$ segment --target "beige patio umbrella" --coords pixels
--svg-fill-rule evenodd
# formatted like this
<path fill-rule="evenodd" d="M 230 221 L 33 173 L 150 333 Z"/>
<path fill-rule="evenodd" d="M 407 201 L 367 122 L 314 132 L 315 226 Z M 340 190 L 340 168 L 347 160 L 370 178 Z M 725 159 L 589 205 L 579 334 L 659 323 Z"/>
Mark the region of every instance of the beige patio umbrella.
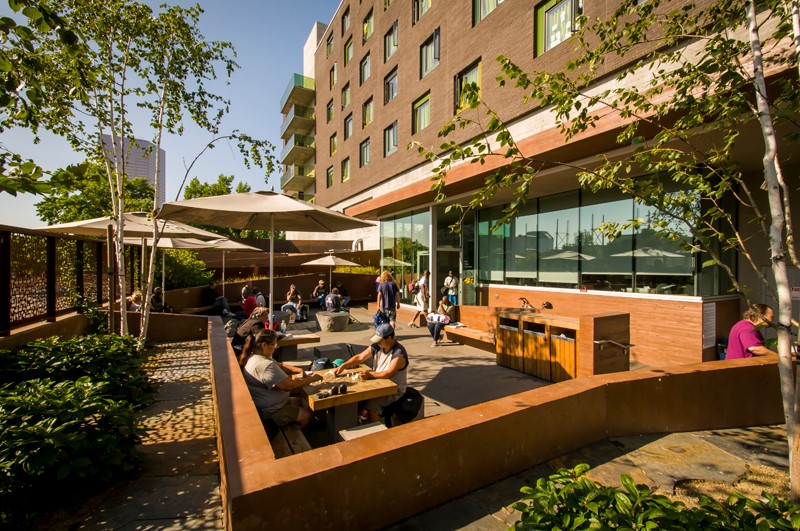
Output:
<path fill-rule="evenodd" d="M 355 263 L 333 255 L 326 255 L 326 256 L 301 264 L 303 266 L 329 266 L 329 286 L 332 290 L 333 285 L 332 282 L 332 271 L 333 267 L 344 266 L 358 266 L 359 264 Z"/>
<path fill-rule="evenodd" d="M 100 217 L 91 219 L 73 222 L 52 225 L 38 228 L 45 231 L 99 237 L 105 237 L 109 226 L 116 229 L 116 219 L 107 217 Z M 160 236 L 182 238 L 219 239 L 221 235 L 181 223 L 162 220 L 158 225 Z M 124 237 L 151 237 L 153 233 L 153 225 L 146 212 L 124 213 Z"/>
<path fill-rule="evenodd" d="M 594 260 L 596 257 L 587 254 L 579 253 L 575 251 L 568 250 L 552 255 L 541 258 L 544 260 L 558 259 L 569 260 Z"/>
<path fill-rule="evenodd" d="M 674 258 L 678 257 L 683 258 L 687 258 L 690 256 L 669 251 L 646 247 L 637 249 L 635 250 L 609 255 L 615 257 L 620 257 L 631 256 L 639 258 L 651 258 L 665 257 Z"/>
<path fill-rule="evenodd" d="M 207 250 L 218 250 L 222 251 L 223 264 L 222 271 L 223 296 L 226 296 L 225 289 L 225 254 L 228 252 L 240 252 L 244 251 L 255 252 L 263 252 L 262 249 L 233 241 L 227 238 L 222 238 L 206 241 L 194 238 L 160 238 L 157 247 L 163 249 Z M 135 245 L 142 241 L 135 238 L 125 238 L 123 242 L 127 245 Z M 165 294 L 164 275 L 164 257 L 162 253 L 162 290 Z M 145 245 L 152 248 L 152 237 L 144 240 Z"/>
<path fill-rule="evenodd" d="M 275 229 L 312 232 L 334 232 L 352 229 L 372 227 L 374 224 L 350 217 L 338 212 L 277 193 L 264 191 L 242 193 L 208 197 L 165 203 L 156 218 L 241 229 L 269 230 L 270 236 L 269 268 L 270 274 L 269 295 L 270 325 L 272 321 L 273 303 L 273 262 Z"/>

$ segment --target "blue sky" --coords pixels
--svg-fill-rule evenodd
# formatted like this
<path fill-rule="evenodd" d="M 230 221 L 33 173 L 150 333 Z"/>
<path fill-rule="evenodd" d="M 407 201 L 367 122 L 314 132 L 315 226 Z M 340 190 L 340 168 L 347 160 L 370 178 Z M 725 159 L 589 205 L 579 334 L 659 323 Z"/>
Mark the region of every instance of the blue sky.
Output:
<path fill-rule="evenodd" d="M 268 140 L 276 146 L 276 157 L 281 147 L 279 132 L 281 121 L 279 102 L 292 73 L 302 73 L 302 48 L 314 22 L 328 23 L 340 2 L 333 0 L 294 0 L 290 2 L 258 2 L 250 0 L 207 0 L 198 2 L 205 11 L 201 18 L 200 29 L 207 39 L 229 41 L 235 46 L 240 67 L 233 75 L 230 86 L 217 88 L 216 92 L 231 100 L 231 111 L 225 119 L 222 132 L 238 129 L 255 137 Z M 236 181 L 248 182 L 253 190 L 279 189 L 280 170 L 270 176 L 268 186 L 264 181 L 264 172 L 257 168 L 249 170 L 244 166 L 235 146 L 219 144 L 216 148 L 205 153 L 194 166 L 189 178 L 196 176 L 203 182 L 214 182 L 221 173 L 236 175 Z M 4 131 L 0 137 L 0 141 L 7 148 L 33 158 L 46 169 L 51 170 L 82 161 L 83 157 L 73 152 L 64 140 L 45 134 L 40 145 L 33 145 L 30 134 L 24 131 Z M 182 137 L 167 137 L 162 144 L 166 152 L 167 174 L 167 201 L 175 200 L 186 167 L 212 137 L 189 127 Z M 24 194 L 15 197 L 0 192 L 0 224 L 24 227 L 39 227 L 44 224 L 37 218 L 34 205 L 39 199 L 35 196 Z M 9 11 L 7 2 L 0 2 L 0 15 L 7 15 Z M 171 5 L 178 4 L 187 6 L 196 3 L 187 1 L 166 1 Z M 151 139 L 152 131 L 146 128 L 138 137 Z M 164 2 L 147 0 L 154 7 Z"/>

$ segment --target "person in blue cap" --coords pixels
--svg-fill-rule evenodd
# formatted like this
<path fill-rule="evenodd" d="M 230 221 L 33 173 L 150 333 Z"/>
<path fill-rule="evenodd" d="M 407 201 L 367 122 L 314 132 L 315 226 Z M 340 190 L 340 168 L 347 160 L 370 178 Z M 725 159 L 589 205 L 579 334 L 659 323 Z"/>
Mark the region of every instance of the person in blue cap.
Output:
<path fill-rule="evenodd" d="M 374 335 L 370 339 L 371 345 L 362 352 L 352 357 L 334 370 L 334 375 L 339 376 L 345 369 L 359 365 L 374 357 L 373 369 L 362 371 L 359 376 L 364 380 L 375 379 L 389 379 L 397 385 L 398 389 L 396 394 L 366 401 L 364 407 L 367 411 L 369 420 L 373 422 L 380 421 L 383 409 L 398 400 L 405 392 L 407 386 L 406 378 L 408 363 L 408 355 L 406 350 L 395 338 L 395 331 L 390 324 L 384 323 L 376 328 Z"/>

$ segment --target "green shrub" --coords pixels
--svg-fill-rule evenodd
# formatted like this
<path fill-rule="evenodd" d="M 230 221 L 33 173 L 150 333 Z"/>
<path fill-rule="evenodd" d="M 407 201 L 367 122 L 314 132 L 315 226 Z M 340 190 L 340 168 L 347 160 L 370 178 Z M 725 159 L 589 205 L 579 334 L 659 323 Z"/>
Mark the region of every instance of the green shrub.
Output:
<path fill-rule="evenodd" d="M 190 287 L 203 286 L 210 284 L 213 277 L 213 271 L 207 269 L 205 263 L 197 258 L 197 251 L 169 249 L 165 251 L 165 263 L 164 267 L 165 275 L 164 282 L 166 290 L 178 289 Z M 161 275 L 161 263 L 159 259 L 156 271 L 156 284 L 160 283 Z"/>
<path fill-rule="evenodd" d="M 706 497 L 700 497 L 700 508 L 688 508 L 680 502 L 675 502 L 665 496 L 653 494 L 647 485 L 636 485 L 628 474 L 621 476 L 623 490 L 602 485 L 585 477 L 590 466 L 582 464 L 572 469 L 563 469 L 545 479 L 541 477 L 534 488 L 524 486 L 520 491 L 527 496 L 512 506 L 522 513 L 522 518 L 513 527 L 519 530 L 548 530 L 620 529 L 631 530 L 759 530 L 774 529 L 787 530 L 800 528 L 800 508 L 789 501 L 765 494 L 763 500 L 752 500 L 740 495 L 734 495 L 721 503 Z"/>
<path fill-rule="evenodd" d="M 50 379 L 37 379 L 0 386 L 0 508 L 0 522 L 8 526 L 24 521 L 26 513 L 35 510 L 36 504 L 50 498 L 41 493 L 73 489 L 82 484 L 94 485 L 100 481 L 109 481 L 119 473 L 132 470 L 140 464 L 140 455 L 135 446 L 140 443 L 141 427 L 135 417 L 132 405 L 125 400 L 115 400 L 108 397 L 107 382 L 92 382 L 89 377 L 82 377 L 77 380 L 57 382 Z"/>
<path fill-rule="evenodd" d="M 55 381 L 76 380 L 87 375 L 93 382 L 106 382 L 104 389 L 110 398 L 129 401 L 137 407 L 151 403 L 153 389 L 142 366 L 146 356 L 136 350 L 136 339 L 131 336 L 108 335 L 88 335 L 64 340 L 57 336 L 33 342 L 17 350 L 0 350 L 0 382 L 22 382 L 26 380 L 48 378 Z"/>

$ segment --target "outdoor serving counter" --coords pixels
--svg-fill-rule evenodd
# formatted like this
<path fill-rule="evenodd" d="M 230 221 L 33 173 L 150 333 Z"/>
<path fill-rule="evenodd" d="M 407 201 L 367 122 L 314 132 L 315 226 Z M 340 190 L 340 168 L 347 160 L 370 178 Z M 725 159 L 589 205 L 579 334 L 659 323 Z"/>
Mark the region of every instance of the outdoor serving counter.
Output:
<path fill-rule="evenodd" d="M 524 310 L 507 310 L 497 312 L 496 356 L 498 364 L 543 379 L 556 382 L 578 377 L 624 371 L 629 370 L 630 324 L 629 314 L 589 314 L 576 317 L 570 317 Z"/>

